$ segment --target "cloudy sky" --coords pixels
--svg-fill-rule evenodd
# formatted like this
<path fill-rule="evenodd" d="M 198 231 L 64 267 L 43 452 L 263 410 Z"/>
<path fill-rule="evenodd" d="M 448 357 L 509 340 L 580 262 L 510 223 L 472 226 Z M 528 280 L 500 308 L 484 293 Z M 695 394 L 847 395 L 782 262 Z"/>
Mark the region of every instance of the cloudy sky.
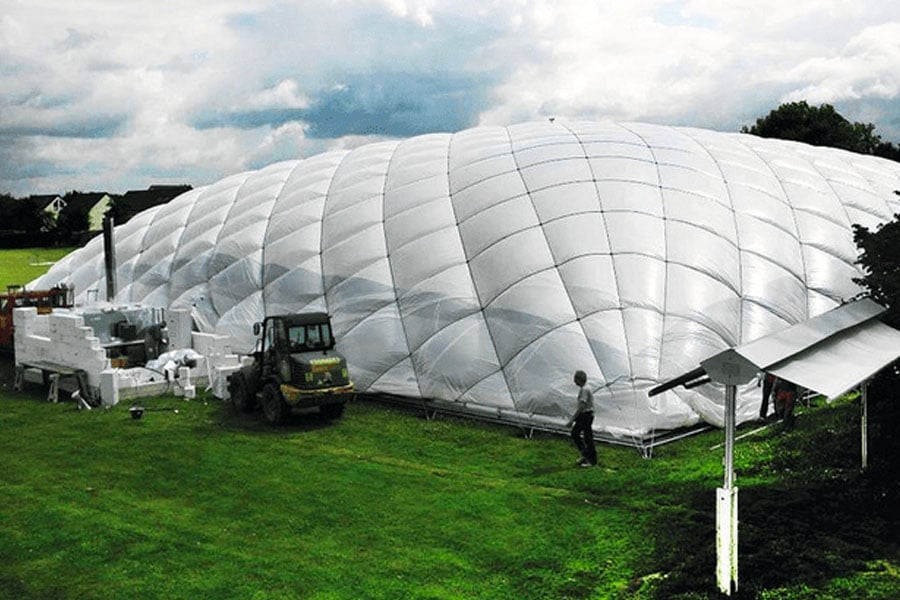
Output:
<path fill-rule="evenodd" d="M 386 139 L 547 118 L 638 121 L 736 131 L 786 100 L 833 104 L 849 120 L 873 122 L 885 140 L 900 143 L 900 3 L 895 0 L 451 0 L 145 0 L 0 0 L 0 192 L 22 195 L 73 190 L 121 192 L 158 183 L 208 184 L 233 173 L 284 160 Z"/>

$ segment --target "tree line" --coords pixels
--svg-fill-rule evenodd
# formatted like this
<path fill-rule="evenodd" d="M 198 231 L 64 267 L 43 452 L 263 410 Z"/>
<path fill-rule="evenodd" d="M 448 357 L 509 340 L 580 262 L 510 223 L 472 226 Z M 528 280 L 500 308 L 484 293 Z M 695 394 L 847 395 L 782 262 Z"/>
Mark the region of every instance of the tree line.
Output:
<path fill-rule="evenodd" d="M 81 245 L 91 238 L 100 228 L 99 215 L 111 216 L 117 225 L 127 222 L 132 216 L 150 207 L 165 203 L 193 188 L 188 184 L 166 185 L 151 185 L 147 190 L 130 190 L 122 195 L 99 192 L 85 193 L 73 190 L 61 196 L 50 195 L 15 198 L 7 193 L 0 193 L 0 247 L 18 247 L 52 245 Z"/>
<path fill-rule="evenodd" d="M 34 201 L 33 197 L 17 198 L 7 193 L 0 193 L 0 246 L 5 247 L 22 246 L 23 242 L 32 241 L 32 245 L 80 244 L 89 230 L 89 209 L 69 201 L 81 193 L 73 190 L 60 197 L 67 203 L 57 215 L 47 211 L 45 203 Z"/>
<path fill-rule="evenodd" d="M 804 142 L 812 145 L 833 147 L 863 154 L 873 155 L 893 160 L 900 161 L 900 146 L 883 140 L 880 134 L 875 133 L 875 125 L 871 123 L 851 122 L 843 116 L 830 104 L 811 106 L 805 101 L 782 104 L 763 117 L 758 118 L 752 126 L 743 126 L 741 132 L 769 138 L 774 138 Z"/>

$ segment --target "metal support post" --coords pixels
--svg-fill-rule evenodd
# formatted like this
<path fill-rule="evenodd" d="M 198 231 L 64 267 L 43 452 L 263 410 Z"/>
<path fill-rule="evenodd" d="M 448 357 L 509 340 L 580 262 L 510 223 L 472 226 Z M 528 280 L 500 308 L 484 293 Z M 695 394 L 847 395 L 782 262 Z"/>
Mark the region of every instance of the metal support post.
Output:
<path fill-rule="evenodd" d="M 717 584 L 720 591 L 729 596 L 738 590 L 738 490 L 734 485 L 734 467 L 733 460 L 736 417 L 735 413 L 736 393 L 736 386 L 729 384 L 726 388 L 724 419 L 725 431 L 724 480 L 723 487 L 717 489 L 716 520 L 717 548 Z"/>
<path fill-rule="evenodd" d="M 112 302 L 117 294 L 116 255 L 114 233 L 114 218 L 110 215 L 106 215 L 103 220 L 104 261 L 106 281 L 106 291 L 107 301 Z"/>
<path fill-rule="evenodd" d="M 24 384 L 24 366 L 20 365 L 16 365 L 15 369 L 14 390 L 17 391 L 22 391 Z"/>
<path fill-rule="evenodd" d="M 60 377 L 58 373 L 50 373 L 48 376 L 49 386 L 48 397 L 48 401 L 54 403 L 58 403 L 59 393 L 59 389 Z"/>
<path fill-rule="evenodd" d="M 868 381 L 862 383 L 861 388 L 861 466 L 862 470 L 866 470 L 868 465 L 867 422 L 868 418 L 867 411 L 867 393 Z"/>
<path fill-rule="evenodd" d="M 723 461 L 724 465 L 724 482 L 723 487 L 726 489 L 732 489 L 734 478 L 734 470 L 733 461 L 735 434 L 735 406 L 736 386 L 732 385 L 726 385 L 726 392 L 724 412 L 725 444 L 725 453 Z"/>

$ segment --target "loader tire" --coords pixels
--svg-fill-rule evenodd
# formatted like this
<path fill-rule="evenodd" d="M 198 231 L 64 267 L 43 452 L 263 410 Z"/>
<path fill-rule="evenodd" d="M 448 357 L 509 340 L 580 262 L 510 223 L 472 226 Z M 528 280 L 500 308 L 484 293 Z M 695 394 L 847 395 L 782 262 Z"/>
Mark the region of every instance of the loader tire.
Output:
<path fill-rule="evenodd" d="M 241 413 L 249 413 L 254 409 L 255 399 L 250 394 L 247 388 L 246 382 L 242 376 L 236 376 L 230 381 L 229 390 L 232 404 L 235 410 Z"/>
<path fill-rule="evenodd" d="M 269 423 L 275 425 L 280 425 L 285 422 L 290 412 L 290 408 L 285 401 L 280 390 L 275 384 L 269 383 L 264 386 L 263 390 L 262 405 L 264 416 Z"/>

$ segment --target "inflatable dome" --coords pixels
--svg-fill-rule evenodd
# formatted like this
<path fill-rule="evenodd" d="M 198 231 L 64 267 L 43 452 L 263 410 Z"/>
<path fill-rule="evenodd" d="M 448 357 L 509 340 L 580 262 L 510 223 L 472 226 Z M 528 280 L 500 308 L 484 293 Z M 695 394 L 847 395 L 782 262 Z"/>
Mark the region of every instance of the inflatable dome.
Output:
<path fill-rule="evenodd" d="M 252 348 L 252 323 L 269 314 L 327 311 L 358 389 L 420 399 L 464 413 L 539 427 L 560 427 L 575 408 L 574 370 L 585 370 L 596 400 L 595 430 L 625 436 L 707 422 L 722 424 L 722 390 L 710 386 L 647 397 L 648 388 L 695 367 L 707 356 L 822 313 L 860 292 L 851 279 L 859 275 L 851 225 L 876 226 L 900 210 L 900 163 L 843 151 L 745 135 L 637 123 L 569 122 L 559 120 L 502 127 L 479 127 L 452 134 L 431 134 L 283 162 L 196 188 L 116 228 L 118 302 L 139 302 L 167 308 L 191 307 L 197 328 L 234 337 L 233 349 Z M 72 283 L 82 300 L 91 289 L 104 289 L 103 239 L 97 238 L 53 267 L 36 285 Z M 743 391 L 739 420 L 757 414 L 756 387 Z"/>

